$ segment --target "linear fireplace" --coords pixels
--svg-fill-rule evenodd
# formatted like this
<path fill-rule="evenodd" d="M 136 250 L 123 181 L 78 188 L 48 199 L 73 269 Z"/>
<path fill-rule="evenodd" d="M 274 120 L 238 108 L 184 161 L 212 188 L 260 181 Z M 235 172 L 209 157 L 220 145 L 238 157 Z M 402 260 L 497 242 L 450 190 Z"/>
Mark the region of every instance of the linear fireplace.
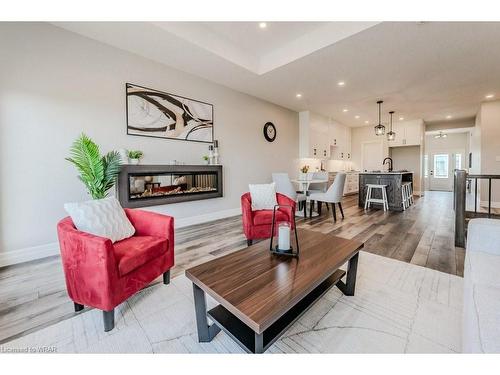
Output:
<path fill-rule="evenodd" d="M 214 198 L 223 196 L 222 166 L 218 165 L 123 165 L 119 175 L 117 187 L 119 201 L 123 207 L 133 208 Z"/>

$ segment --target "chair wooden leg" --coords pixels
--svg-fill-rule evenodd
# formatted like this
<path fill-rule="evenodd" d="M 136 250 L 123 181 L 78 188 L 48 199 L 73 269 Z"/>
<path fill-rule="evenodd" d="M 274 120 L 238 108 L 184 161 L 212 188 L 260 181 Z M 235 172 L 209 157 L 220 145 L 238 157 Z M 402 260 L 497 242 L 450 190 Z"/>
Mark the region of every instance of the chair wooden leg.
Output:
<path fill-rule="evenodd" d="M 307 201 L 304 201 L 303 204 L 304 217 L 306 220 L 307 216 Z"/>
<path fill-rule="evenodd" d="M 167 285 L 170 283 L 170 270 L 166 271 L 168 272 L 163 273 L 163 282 L 166 286 Z"/>
<path fill-rule="evenodd" d="M 320 201 L 318 201 L 317 204 L 318 214 L 321 215 L 322 202 Z"/>
<path fill-rule="evenodd" d="M 332 210 L 333 218 L 335 222 L 337 221 L 336 212 L 335 203 L 330 204 L 332 205 Z"/>
<path fill-rule="evenodd" d="M 314 203 L 315 202 L 311 200 L 310 203 L 310 210 L 309 208 L 310 213 L 309 214 L 310 218 L 312 218 Z"/>
<path fill-rule="evenodd" d="M 111 331 L 114 327 L 114 309 L 110 310 L 112 311 L 103 311 L 103 315 L 104 329 L 105 332 Z"/>
<path fill-rule="evenodd" d="M 251 239 L 247 239 L 247 246 L 251 246 L 253 244 L 253 240 Z"/>
<path fill-rule="evenodd" d="M 75 301 L 74 304 L 74 308 L 75 312 L 78 312 L 83 310 L 84 309 L 84 305 L 76 303 Z"/>
<path fill-rule="evenodd" d="M 344 219 L 344 215 L 341 203 L 340 201 L 338 204 L 341 214 L 343 220 Z"/>
<path fill-rule="evenodd" d="M 328 203 L 325 202 L 325 204 L 328 212 L 329 210 L 330 212 L 330 208 L 328 204 Z"/>

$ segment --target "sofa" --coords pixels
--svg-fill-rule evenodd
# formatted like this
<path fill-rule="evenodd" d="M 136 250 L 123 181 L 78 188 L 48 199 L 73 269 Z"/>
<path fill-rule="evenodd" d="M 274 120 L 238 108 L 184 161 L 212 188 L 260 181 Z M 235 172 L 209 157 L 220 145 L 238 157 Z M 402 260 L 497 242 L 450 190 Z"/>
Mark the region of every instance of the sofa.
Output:
<path fill-rule="evenodd" d="M 464 268 L 464 293 L 462 349 L 464 353 L 500 353 L 500 220 L 488 219 L 474 219 L 469 222 L 468 228 L 465 263 Z"/>

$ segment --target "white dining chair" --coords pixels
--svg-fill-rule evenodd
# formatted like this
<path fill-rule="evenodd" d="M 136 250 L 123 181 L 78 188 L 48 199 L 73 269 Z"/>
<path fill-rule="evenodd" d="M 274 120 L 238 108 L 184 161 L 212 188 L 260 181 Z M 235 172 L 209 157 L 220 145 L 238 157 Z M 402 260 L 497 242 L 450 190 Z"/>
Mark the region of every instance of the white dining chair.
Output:
<path fill-rule="evenodd" d="M 314 206 L 314 202 L 318 202 L 318 213 L 321 214 L 321 205 L 323 202 L 327 204 L 330 203 L 332 207 L 333 218 L 336 222 L 336 211 L 335 204 L 338 204 L 342 218 L 344 218 L 344 215 L 342 207 L 341 202 L 343 195 L 344 187 L 346 178 L 346 174 L 342 172 L 338 172 L 333 183 L 328 190 L 324 193 L 314 193 L 309 195 L 310 203 L 310 207 Z M 312 208 L 311 209 L 311 215 L 312 213 Z"/>
<path fill-rule="evenodd" d="M 304 210 L 304 217 L 307 218 L 306 201 L 306 195 L 297 193 L 294 186 L 291 181 L 287 173 L 272 173 L 272 179 L 275 184 L 276 188 L 276 192 L 283 194 L 290 198 L 294 200 L 298 203 L 298 211 Z"/>
<path fill-rule="evenodd" d="M 324 193 L 327 191 L 328 177 L 328 172 L 324 171 L 319 171 L 321 172 L 314 172 L 312 175 L 312 180 L 323 180 L 326 182 L 322 183 L 310 183 L 308 191 L 310 194 L 315 193 Z"/>

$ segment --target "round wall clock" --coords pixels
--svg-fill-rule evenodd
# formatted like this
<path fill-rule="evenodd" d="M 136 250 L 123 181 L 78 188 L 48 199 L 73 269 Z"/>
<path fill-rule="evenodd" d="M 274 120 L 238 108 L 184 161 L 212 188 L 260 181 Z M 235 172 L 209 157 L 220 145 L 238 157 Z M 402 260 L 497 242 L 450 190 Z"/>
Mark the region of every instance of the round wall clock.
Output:
<path fill-rule="evenodd" d="M 267 141 L 272 142 L 276 139 L 277 132 L 274 124 L 270 122 L 267 122 L 264 126 L 263 130 L 264 136 Z"/>

